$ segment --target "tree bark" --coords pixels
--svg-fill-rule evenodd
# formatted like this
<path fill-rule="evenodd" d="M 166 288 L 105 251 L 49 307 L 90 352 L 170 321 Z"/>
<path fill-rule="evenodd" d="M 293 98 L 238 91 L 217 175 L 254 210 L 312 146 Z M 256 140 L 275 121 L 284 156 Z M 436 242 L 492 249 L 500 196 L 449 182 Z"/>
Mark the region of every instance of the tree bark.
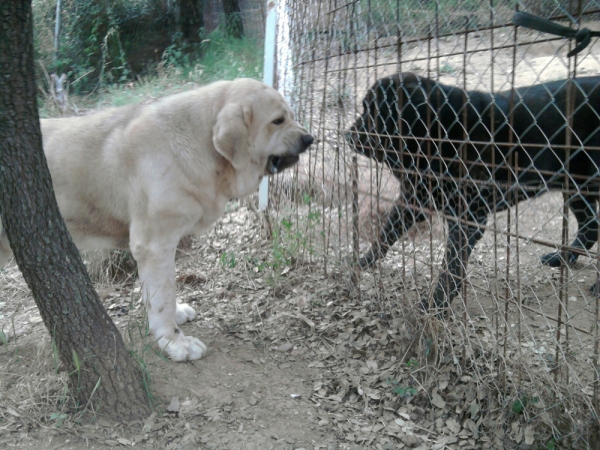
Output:
<path fill-rule="evenodd" d="M 178 0 L 179 12 L 179 26 L 185 42 L 200 42 L 199 30 L 204 27 L 203 12 L 203 7 L 204 1 L 192 0 Z"/>
<path fill-rule="evenodd" d="M 149 398 L 145 389 L 142 372 L 125 347 L 121 335 L 104 309 L 87 273 L 86 269 L 60 215 L 42 145 L 39 117 L 36 102 L 36 87 L 34 77 L 31 0 L 0 1 L 0 215 L 18 265 L 32 293 L 45 324 L 57 346 L 61 360 L 70 377 L 72 392 L 80 407 L 94 405 L 104 416 L 121 421 L 142 419 L 150 414 Z"/>
<path fill-rule="evenodd" d="M 243 22 L 241 12 L 239 5 L 239 0 L 223 0 L 223 8 L 225 16 L 226 26 L 226 30 L 229 35 L 235 38 L 241 39 L 244 35 L 243 26 Z"/>

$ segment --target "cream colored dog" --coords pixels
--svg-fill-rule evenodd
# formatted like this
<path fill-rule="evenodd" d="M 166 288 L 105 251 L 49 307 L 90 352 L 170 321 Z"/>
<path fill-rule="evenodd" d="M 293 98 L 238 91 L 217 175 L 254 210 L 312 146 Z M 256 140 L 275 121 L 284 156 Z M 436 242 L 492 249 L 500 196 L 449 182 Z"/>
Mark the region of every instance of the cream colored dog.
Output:
<path fill-rule="evenodd" d="M 228 200 L 246 196 L 256 191 L 262 178 L 292 166 L 313 141 L 313 137 L 295 121 L 293 112 L 278 91 L 252 79 L 217 82 L 195 90 L 167 97 L 151 104 L 112 108 L 84 117 L 42 120 L 43 143 L 59 206 L 74 241 L 80 249 L 129 248 L 137 262 L 144 300 L 148 311 L 149 327 L 159 346 L 175 361 L 199 359 L 206 353 L 206 346 L 197 338 L 184 335 L 178 326 L 194 318 L 196 313 L 188 304 L 176 304 L 175 251 L 181 237 L 207 229 L 221 216 Z M 11 255 L 6 235 L 0 227 L 0 268 Z"/>

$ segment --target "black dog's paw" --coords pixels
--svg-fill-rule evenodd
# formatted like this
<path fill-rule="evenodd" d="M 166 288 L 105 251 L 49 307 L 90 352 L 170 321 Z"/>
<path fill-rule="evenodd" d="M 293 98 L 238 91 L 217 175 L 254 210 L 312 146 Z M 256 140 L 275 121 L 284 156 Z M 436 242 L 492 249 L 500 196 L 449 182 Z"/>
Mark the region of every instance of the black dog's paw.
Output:
<path fill-rule="evenodd" d="M 358 264 L 358 266 L 362 269 L 367 269 L 373 266 L 374 264 L 374 259 L 371 255 L 367 254 L 359 259 Z"/>
<path fill-rule="evenodd" d="M 600 281 L 596 281 L 595 283 L 590 286 L 589 290 L 593 295 L 595 297 L 600 297 Z"/>
<path fill-rule="evenodd" d="M 546 265 L 550 267 L 559 267 L 565 263 L 563 258 L 561 252 L 554 252 L 542 256 L 540 259 L 542 264 Z M 577 259 L 576 255 L 568 251 L 567 256 L 567 265 L 571 265 L 575 263 Z"/>
<path fill-rule="evenodd" d="M 362 270 L 368 268 L 372 264 L 366 263 L 362 263 L 365 258 L 364 256 L 360 258 L 356 261 L 353 256 L 347 256 L 342 259 L 342 264 L 348 268 L 353 268 L 357 267 Z"/>

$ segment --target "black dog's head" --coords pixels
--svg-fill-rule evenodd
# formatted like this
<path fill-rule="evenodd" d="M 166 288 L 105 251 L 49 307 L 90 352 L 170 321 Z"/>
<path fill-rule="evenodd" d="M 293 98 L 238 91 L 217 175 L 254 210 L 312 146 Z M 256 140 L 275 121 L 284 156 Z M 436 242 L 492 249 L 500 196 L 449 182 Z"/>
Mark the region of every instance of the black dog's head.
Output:
<path fill-rule="evenodd" d="M 427 93 L 431 88 L 431 80 L 419 77 L 411 73 L 399 73 L 376 81 L 368 91 L 363 101 L 363 111 L 350 128 L 346 134 L 346 138 L 357 152 L 386 164 L 393 168 L 401 164 L 400 154 L 403 149 L 417 150 L 419 143 L 415 138 L 427 135 L 426 123 L 421 118 L 427 118 L 427 109 L 431 109 L 427 103 Z"/>
<path fill-rule="evenodd" d="M 428 78 L 418 76 L 412 73 L 400 73 L 381 79 L 374 83 L 368 91 L 363 101 L 363 111 L 346 134 L 346 138 L 357 152 L 388 165 L 392 170 L 414 166 L 422 170 L 433 160 L 441 161 L 457 157 L 458 142 L 467 140 L 478 141 L 490 141 L 490 120 L 492 108 L 496 110 L 496 121 L 505 119 L 504 107 L 497 107 L 489 94 L 476 91 L 468 91 L 452 86 L 446 86 Z"/>

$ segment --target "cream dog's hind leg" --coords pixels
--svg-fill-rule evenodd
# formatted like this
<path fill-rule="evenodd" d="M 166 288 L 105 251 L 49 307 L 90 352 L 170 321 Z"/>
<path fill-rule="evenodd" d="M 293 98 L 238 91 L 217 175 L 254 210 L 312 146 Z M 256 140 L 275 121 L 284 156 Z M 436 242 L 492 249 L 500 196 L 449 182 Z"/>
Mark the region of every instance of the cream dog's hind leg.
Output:
<path fill-rule="evenodd" d="M 142 283 L 142 297 L 148 312 L 149 327 L 160 348 L 174 361 L 196 360 L 201 358 L 206 352 L 207 348 L 199 339 L 191 336 L 185 336 L 178 326 L 195 317 L 195 312 L 188 304 L 177 304 L 176 299 L 175 266 L 175 252 L 179 237 L 178 233 L 165 233 L 163 225 L 161 234 L 152 229 L 151 221 L 142 220 L 132 223 L 130 231 L 130 245 L 133 255 L 137 262 L 140 279 Z"/>

